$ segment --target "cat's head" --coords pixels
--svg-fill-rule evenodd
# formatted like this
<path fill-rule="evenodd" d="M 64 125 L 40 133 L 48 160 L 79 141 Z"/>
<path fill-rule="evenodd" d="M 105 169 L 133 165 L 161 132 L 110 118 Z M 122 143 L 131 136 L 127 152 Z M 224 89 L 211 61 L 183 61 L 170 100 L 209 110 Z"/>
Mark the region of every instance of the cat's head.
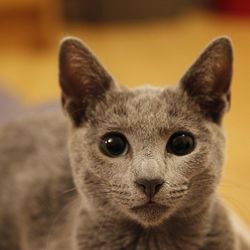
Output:
<path fill-rule="evenodd" d="M 230 101 L 230 84 L 232 72 L 232 48 L 229 39 L 224 37 L 212 42 L 184 75 L 177 86 L 162 88 L 146 87 L 130 90 L 118 86 L 89 49 L 79 40 L 75 38 L 67 38 L 62 42 L 60 50 L 60 83 L 62 91 L 62 101 L 64 109 L 68 115 L 71 125 L 69 144 L 70 157 L 75 183 L 85 205 L 91 211 L 102 211 L 108 208 L 107 214 L 113 214 L 128 217 L 146 226 L 157 225 L 170 216 L 186 216 L 190 213 L 197 213 L 209 200 L 214 193 L 220 179 L 224 156 L 224 137 L 221 125 L 222 117 L 229 107 Z"/>

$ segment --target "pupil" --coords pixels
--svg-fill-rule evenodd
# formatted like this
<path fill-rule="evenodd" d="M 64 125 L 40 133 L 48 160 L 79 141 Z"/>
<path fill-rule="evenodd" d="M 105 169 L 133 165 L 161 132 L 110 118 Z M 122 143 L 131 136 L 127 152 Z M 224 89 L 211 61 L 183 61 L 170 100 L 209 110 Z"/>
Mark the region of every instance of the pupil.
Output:
<path fill-rule="evenodd" d="M 188 154 L 192 152 L 194 148 L 194 140 L 192 136 L 188 134 L 183 133 L 181 134 L 177 133 L 177 134 L 172 135 L 172 138 L 170 138 L 167 148 L 169 152 L 174 154 L 180 156 Z"/>
<path fill-rule="evenodd" d="M 124 154 L 127 153 L 128 145 L 126 138 L 121 134 L 113 132 L 111 133 L 109 133 L 103 136 L 99 146 L 100 146 L 100 150 L 106 155 L 110 157 L 116 157 Z"/>
<path fill-rule="evenodd" d="M 176 138 L 173 140 L 173 144 L 175 148 L 176 151 L 180 153 L 184 153 L 188 150 L 190 146 L 190 142 L 189 139 L 191 138 L 186 138 L 185 135 L 181 135 L 183 136 L 180 136 Z"/>
<path fill-rule="evenodd" d="M 117 137 L 112 137 L 110 138 L 106 141 L 105 142 L 107 148 L 109 152 L 115 155 L 119 155 L 120 154 L 124 151 L 125 145 L 124 141 L 121 138 Z"/>

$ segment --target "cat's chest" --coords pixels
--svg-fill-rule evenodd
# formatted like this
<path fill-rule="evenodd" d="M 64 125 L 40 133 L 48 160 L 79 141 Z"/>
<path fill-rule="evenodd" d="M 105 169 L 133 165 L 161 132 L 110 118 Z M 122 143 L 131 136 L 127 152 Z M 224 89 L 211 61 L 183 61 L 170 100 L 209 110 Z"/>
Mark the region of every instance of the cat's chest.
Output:
<path fill-rule="evenodd" d="M 181 249 L 190 250 L 195 250 L 200 249 L 200 242 L 193 239 L 191 240 L 179 238 L 180 239 L 173 238 L 169 232 L 162 232 L 151 230 L 144 230 L 137 228 L 130 230 L 123 230 L 116 225 L 113 225 L 112 229 L 103 227 L 89 229 L 85 231 L 79 232 L 77 239 L 78 250 L 177 250 Z"/>

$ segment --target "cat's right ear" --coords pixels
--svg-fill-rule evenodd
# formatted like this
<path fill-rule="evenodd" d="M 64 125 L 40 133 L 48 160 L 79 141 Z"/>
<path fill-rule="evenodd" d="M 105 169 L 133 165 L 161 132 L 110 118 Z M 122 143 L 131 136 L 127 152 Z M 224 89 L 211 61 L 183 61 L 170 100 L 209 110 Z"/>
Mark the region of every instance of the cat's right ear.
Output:
<path fill-rule="evenodd" d="M 69 115 L 75 126 L 79 126 L 83 121 L 87 120 L 86 113 L 88 108 L 93 106 L 97 102 L 102 100 L 105 96 L 106 92 L 115 86 L 111 77 L 94 55 L 79 39 L 70 37 L 64 39 L 61 43 L 59 55 L 59 77 L 62 94 L 62 103 L 64 108 Z"/>

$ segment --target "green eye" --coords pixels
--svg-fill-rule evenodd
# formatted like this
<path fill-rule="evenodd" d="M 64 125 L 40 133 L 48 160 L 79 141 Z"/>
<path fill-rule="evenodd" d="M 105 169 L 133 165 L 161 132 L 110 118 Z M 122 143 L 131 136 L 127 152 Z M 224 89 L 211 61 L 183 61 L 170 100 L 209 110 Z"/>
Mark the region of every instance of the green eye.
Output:
<path fill-rule="evenodd" d="M 118 157 L 126 154 L 128 150 L 128 144 L 127 140 L 125 136 L 119 133 L 113 132 L 112 132 L 104 135 L 101 139 L 100 145 L 99 146 L 101 151 L 106 155 L 110 157 Z"/>
<path fill-rule="evenodd" d="M 170 138 L 167 144 L 167 151 L 172 154 L 179 156 L 187 155 L 193 151 L 195 147 L 195 142 L 194 138 L 190 133 L 184 132 L 176 132 L 178 133 L 174 133 Z"/>

